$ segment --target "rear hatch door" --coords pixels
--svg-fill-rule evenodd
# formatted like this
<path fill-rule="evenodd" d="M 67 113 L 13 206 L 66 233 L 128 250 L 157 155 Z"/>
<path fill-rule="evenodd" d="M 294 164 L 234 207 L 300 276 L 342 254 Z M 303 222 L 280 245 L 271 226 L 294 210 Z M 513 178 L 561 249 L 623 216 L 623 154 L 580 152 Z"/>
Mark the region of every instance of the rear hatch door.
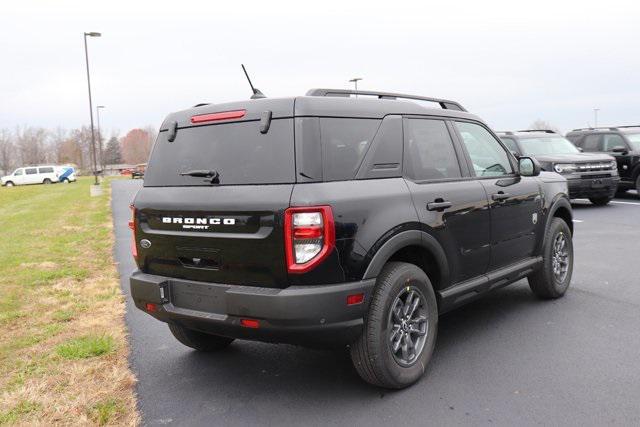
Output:
<path fill-rule="evenodd" d="M 260 100 L 251 102 L 202 107 L 171 115 L 164 123 L 153 150 L 144 179 L 144 185 L 134 201 L 137 213 L 136 240 L 139 267 L 146 273 L 198 281 L 255 286 L 283 287 L 287 285 L 283 224 L 284 211 L 288 206 L 295 179 L 293 112 L 293 100 Z M 268 130 L 263 129 L 268 121 Z"/>

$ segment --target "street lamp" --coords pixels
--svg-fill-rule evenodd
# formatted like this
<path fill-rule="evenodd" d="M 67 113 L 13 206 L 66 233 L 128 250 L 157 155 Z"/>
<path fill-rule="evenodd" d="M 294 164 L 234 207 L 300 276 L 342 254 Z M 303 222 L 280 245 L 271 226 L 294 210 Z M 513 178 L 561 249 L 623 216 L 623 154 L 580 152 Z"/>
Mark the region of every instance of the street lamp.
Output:
<path fill-rule="evenodd" d="M 356 93 L 358 90 L 358 81 L 362 80 L 362 78 L 358 78 L 353 78 L 348 81 L 354 83 Z M 356 96 L 357 98 L 357 93 Z"/>
<path fill-rule="evenodd" d="M 104 174 L 105 165 L 104 161 L 103 146 L 103 142 L 101 134 L 100 117 L 100 109 L 102 109 L 106 108 L 106 107 L 102 105 L 98 105 L 97 107 L 96 105 L 97 125 L 97 130 L 99 150 L 101 167 Z"/>
<path fill-rule="evenodd" d="M 97 32 L 84 32 L 84 42 L 85 54 L 87 77 L 89 100 L 90 113 L 91 133 L 92 150 L 93 158 L 93 162 L 94 176 L 95 180 L 94 184 L 98 185 L 96 152 L 95 141 L 94 127 L 93 118 L 93 111 L 91 93 L 91 89 L 89 67 L 88 53 L 87 42 L 87 37 L 101 37 L 101 33 Z"/>
<path fill-rule="evenodd" d="M 593 127 L 597 128 L 598 126 L 598 111 L 601 109 L 597 108 L 594 108 L 594 120 L 595 126 Z"/>

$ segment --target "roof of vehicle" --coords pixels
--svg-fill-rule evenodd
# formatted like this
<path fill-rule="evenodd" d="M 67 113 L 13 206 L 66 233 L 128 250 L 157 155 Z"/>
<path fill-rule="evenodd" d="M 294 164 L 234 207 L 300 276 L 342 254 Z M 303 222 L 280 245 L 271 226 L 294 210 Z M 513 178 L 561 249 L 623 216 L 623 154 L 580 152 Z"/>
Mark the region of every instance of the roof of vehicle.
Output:
<path fill-rule="evenodd" d="M 463 110 L 461 105 L 453 101 L 409 95 L 405 95 L 382 92 L 349 91 L 337 89 L 313 89 L 305 96 L 281 98 L 272 98 L 252 99 L 234 102 L 218 104 L 198 104 L 198 106 L 169 114 L 163 123 L 160 130 L 166 130 L 176 122 L 178 128 L 197 126 L 191 118 L 198 116 L 224 112 L 245 110 L 241 120 L 260 120 L 265 111 L 271 111 L 273 119 L 280 118 L 298 116 L 343 117 L 366 118 L 382 118 L 387 115 L 393 114 L 438 116 L 459 118 L 483 121 L 478 117 Z M 432 103 L 435 108 L 419 104 L 418 102 Z"/>
<path fill-rule="evenodd" d="M 599 127 L 581 128 L 575 129 L 568 133 L 605 133 L 610 132 L 635 133 L 640 132 L 640 125 L 627 125 L 623 126 L 619 126 Z"/>

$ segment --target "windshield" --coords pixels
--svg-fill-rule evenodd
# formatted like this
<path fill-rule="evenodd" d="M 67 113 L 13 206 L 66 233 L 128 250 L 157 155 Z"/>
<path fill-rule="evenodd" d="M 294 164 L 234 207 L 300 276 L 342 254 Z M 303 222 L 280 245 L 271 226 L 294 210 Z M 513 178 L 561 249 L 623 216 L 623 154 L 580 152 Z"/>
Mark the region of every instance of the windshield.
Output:
<path fill-rule="evenodd" d="M 574 154 L 580 152 L 571 142 L 564 138 L 560 137 L 541 137 L 539 138 L 526 138 L 520 139 L 520 143 L 525 155 L 533 156 L 538 155 L 567 154 Z"/>
<path fill-rule="evenodd" d="M 626 134 L 627 138 L 631 145 L 633 150 L 639 150 L 640 152 L 640 133 L 635 133 L 631 134 Z"/>

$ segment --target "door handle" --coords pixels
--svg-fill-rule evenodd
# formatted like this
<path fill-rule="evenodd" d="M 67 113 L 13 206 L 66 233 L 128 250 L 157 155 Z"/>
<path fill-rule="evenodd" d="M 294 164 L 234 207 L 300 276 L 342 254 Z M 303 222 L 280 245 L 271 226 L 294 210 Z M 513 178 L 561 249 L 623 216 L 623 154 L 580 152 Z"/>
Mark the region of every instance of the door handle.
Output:
<path fill-rule="evenodd" d="M 452 202 L 441 200 L 443 199 L 436 199 L 436 201 L 427 204 L 427 210 L 430 211 L 442 211 L 448 208 L 452 207 Z"/>
<path fill-rule="evenodd" d="M 492 199 L 495 201 L 502 201 L 507 199 L 511 197 L 512 196 L 508 193 L 505 193 L 501 191 L 500 192 L 492 194 Z"/>

